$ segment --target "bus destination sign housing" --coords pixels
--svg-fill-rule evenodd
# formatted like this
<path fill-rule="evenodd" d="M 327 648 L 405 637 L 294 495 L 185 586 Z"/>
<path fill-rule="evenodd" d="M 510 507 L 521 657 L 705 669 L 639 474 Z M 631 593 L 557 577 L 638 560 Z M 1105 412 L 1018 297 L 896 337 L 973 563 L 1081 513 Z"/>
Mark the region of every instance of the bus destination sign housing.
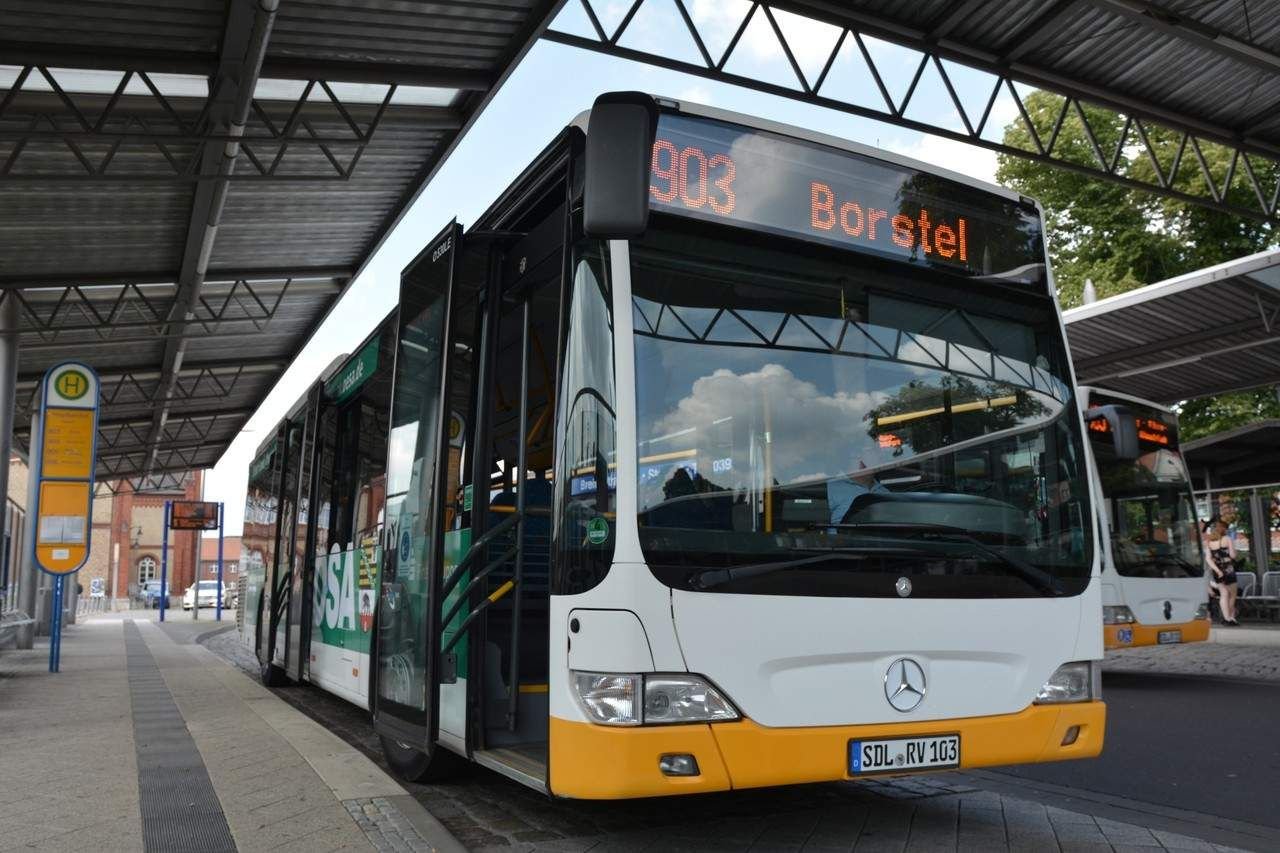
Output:
<path fill-rule="evenodd" d="M 649 198 L 652 209 L 829 244 L 967 276 L 998 276 L 1017 283 L 1044 285 L 1043 229 L 1034 207 L 945 178 L 869 156 L 712 119 L 664 112 L 660 117 L 651 160 Z"/>

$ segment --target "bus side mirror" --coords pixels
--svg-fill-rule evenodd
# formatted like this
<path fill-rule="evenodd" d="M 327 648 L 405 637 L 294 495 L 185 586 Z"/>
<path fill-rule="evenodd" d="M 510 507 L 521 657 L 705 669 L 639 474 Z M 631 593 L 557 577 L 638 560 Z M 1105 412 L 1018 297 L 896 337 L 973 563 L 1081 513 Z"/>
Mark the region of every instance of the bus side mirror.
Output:
<path fill-rule="evenodd" d="M 649 213 L 649 187 L 651 154 L 656 132 L 658 113 L 657 105 L 649 95 L 635 92 L 605 93 L 597 98 L 590 113 L 585 151 L 584 228 L 586 236 L 607 239 L 623 239 L 641 235 L 646 230 Z"/>
<path fill-rule="evenodd" d="M 1132 411 L 1125 407 L 1114 405 L 1105 405 L 1088 409 L 1084 415 L 1090 429 L 1111 433 L 1115 456 L 1120 459 L 1135 459 L 1140 456 L 1139 441 L 1136 417 Z M 1099 427 L 1094 427 L 1092 422 L 1101 422 Z M 1105 423 L 1105 429 L 1100 425 Z"/>

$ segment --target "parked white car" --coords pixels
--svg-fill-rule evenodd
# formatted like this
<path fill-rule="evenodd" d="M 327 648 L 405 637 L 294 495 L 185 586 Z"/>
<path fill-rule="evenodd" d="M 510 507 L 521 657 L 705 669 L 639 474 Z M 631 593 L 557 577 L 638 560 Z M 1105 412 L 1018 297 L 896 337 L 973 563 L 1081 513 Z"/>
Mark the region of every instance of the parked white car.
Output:
<path fill-rule="evenodd" d="M 215 580 L 202 580 L 196 585 L 188 587 L 183 596 L 183 610 L 191 610 L 196 600 L 198 586 L 199 607 L 214 607 L 217 603 L 219 592 L 219 583 Z M 227 589 L 225 585 L 220 588 L 223 608 L 230 608 L 230 597 Z"/>

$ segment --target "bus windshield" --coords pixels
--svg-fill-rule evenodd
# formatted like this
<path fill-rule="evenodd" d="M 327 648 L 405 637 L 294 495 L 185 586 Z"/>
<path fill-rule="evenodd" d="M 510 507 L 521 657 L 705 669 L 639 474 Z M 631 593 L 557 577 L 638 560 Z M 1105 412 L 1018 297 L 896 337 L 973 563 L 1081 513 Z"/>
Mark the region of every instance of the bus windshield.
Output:
<path fill-rule="evenodd" d="M 1122 404 L 1134 411 L 1139 423 L 1139 456 L 1135 459 L 1117 459 L 1109 433 L 1099 430 L 1091 431 L 1101 484 L 1107 503 L 1114 563 L 1121 576 L 1153 578 L 1201 577 L 1205 570 L 1188 472 L 1178 446 L 1176 424 L 1173 416 L 1157 409 L 1145 409 L 1126 401 Z M 1092 422 L 1101 426 L 1106 424 L 1100 419 Z"/>
<path fill-rule="evenodd" d="M 676 588 L 745 593 L 836 596 L 993 597 L 1076 594 L 1089 582 L 1092 546 L 1080 431 L 1054 302 L 1040 289 L 979 282 L 846 252 L 743 233 L 718 233 L 687 221 L 655 217 L 646 236 L 630 247 L 637 403 L 639 530 L 644 555 L 658 578 Z"/>

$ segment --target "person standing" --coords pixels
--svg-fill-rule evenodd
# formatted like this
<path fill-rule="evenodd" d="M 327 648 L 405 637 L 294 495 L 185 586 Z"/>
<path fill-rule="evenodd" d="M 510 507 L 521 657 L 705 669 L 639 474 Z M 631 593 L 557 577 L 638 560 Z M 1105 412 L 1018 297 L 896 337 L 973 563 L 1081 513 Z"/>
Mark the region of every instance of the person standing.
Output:
<path fill-rule="evenodd" d="M 1227 522 L 1221 518 L 1213 520 L 1206 542 L 1206 560 L 1219 590 L 1218 598 L 1224 624 L 1231 625 L 1239 625 L 1236 616 L 1236 603 L 1238 587 L 1234 561 L 1237 556 L 1233 538 L 1229 535 Z"/>

